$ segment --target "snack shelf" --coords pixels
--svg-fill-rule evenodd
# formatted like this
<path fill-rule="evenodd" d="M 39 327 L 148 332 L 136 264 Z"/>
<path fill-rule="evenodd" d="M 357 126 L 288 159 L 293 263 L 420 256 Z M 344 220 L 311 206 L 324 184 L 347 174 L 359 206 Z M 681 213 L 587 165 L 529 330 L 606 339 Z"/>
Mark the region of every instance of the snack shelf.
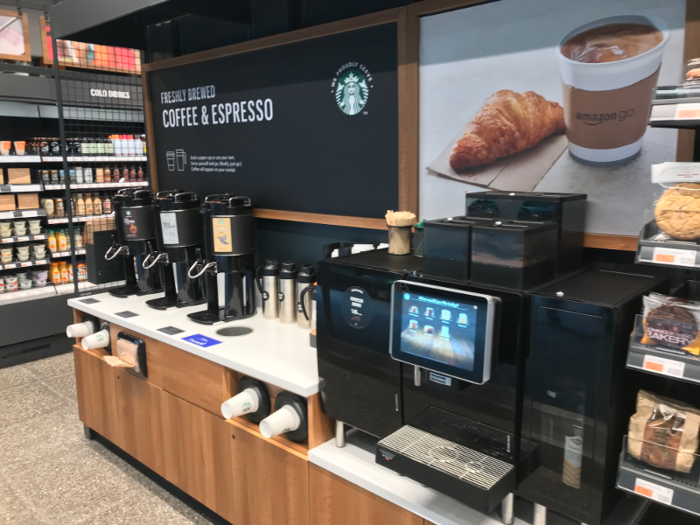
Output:
<path fill-rule="evenodd" d="M 80 222 L 86 222 L 94 219 L 109 218 L 115 217 L 113 213 L 109 213 L 111 214 L 107 214 L 84 216 L 75 216 L 72 221 L 73 223 Z M 66 217 L 62 218 L 48 218 L 48 224 L 65 224 L 69 222 L 69 218 Z"/>
<path fill-rule="evenodd" d="M 641 342 L 644 335 L 643 315 L 636 315 L 635 328 L 631 334 L 626 363 L 626 368 L 693 383 L 700 384 L 700 358 L 680 349 L 671 348 L 660 345 L 648 345 Z"/>
<path fill-rule="evenodd" d="M 672 238 L 661 231 L 656 224 L 654 219 L 642 227 L 636 257 L 636 262 L 642 264 L 648 264 L 676 268 L 680 267 L 700 269 L 700 244 L 693 241 L 683 241 Z"/>
<path fill-rule="evenodd" d="M 49 263 L 48 259 L 44 258 L 43 259 L 39 259 L 24 261 L 15 261 L 8 263 L 0 263 L 0 269 L 2 270 L 24 268 L 34 266 L 38 266 L 50 264 Z"/>
<path fill-rule="evenodd" d="M 25 163 L 38 163 L 42 162 L 41 156 L 37 155 L 2 155 L 0 158 L 0 164 L 9 164 L 18 163 L 16 164 Z"/>
<path fill-rule="evenodd" d="M 107 290 L 116 287 L 125 285 L 127 281 L 121 280 L 123 281 L 115 281 L 110 283 L 94 284 L 88 281 L 78 282 L 79 293 L 88 292 L 94 290 Z M 70 294 L 74 293 L 74 283 L 67 284 L 55 285 L 57 293 L 61 295 Z"/>
<path fill-rule="evenodd" d="M 111 188 L 134 187 L 146 187 L 150 184 L 147 180 L 140 182 L 124 182 L 102 183 L 71 184 L 71 189 L 98 189 Z M 65 184 L 47 184 L 43 186 L 45 190 L 65 190 Z"/>
<path fill-rule="evenodd" d="M 13 236 L 4 238 L 0 238 L 0 243 L 5 244 L 9 244 L 22 242 L 33 241 L 46 240 L 47 236 L 45 232 L 37 235 Z"/>
<path fill-rule="evenodd" d="M 41 209 L 27 210 L 20 210 L 4 211 L 0 212 L 0 219 L 28 218 L 31 217 L 41 217 L 46 216 L 46 210 L 39 208 Z"/>
<path fill-rule="evenodd" d="M 6 184 L 0 185 L 0 193 L 16 193 L 35 192 L 39 192 L 43 190 L 42 184 L 38 183 L 32 184 Z"/>
<path fill-rule="evenodd" d="M 71 250 L 67 251 L 51 253 L 50 257 L 53 259 L 72 256 L 71 255 Z M 75 252 L 76 255 L 84 255 L 86 252 L 86 250 L 82 248 L 80 249 L 76 249 Z"/>
<path fill-rule="evenodd" d="M 147 156 L 139 155 L 129 155 L 123 156 L 67 156 L 67 162 L 143 162 L 147 162 Z M 53 157 L 43 157 L 43 162 L 63 162 L 63 157 L 59 156 Z"/>
<path fill-rule="evenodd" d="M 700 517 L 700 487 L 698 479 L 700 468 L 700 457 L 694 454 L 694 462 L 690 473 L 685 474 L 669 470 L 654 467 L 636 459 L 628 453 L 628 437 L 625 436 L 621 453 L 616 485 L 618 489 L 628 492 L 683 511 Z M 669 457 L 677 457 L 669 454 L 674 451 L 668 451 Z M 657 445 L 653 445 L 658 448 L 664 448 Z"/>

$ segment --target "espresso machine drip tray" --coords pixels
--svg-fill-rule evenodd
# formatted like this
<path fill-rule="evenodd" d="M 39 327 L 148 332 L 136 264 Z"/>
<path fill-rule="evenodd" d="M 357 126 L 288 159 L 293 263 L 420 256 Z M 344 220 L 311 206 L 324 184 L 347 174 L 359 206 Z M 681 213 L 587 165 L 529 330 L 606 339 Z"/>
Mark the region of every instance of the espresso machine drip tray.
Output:
<path fill-rule="evenodd" d="M 489 513 L 510 493 L 516 490 L 515 466 L 495 457 L 410 425 L 406 425 L 392 434 L 378 442 L 376 452 L 376 462 L 403 475 L 450 496 L 484 513 Z M 432 407 L 425 412 L 442 413 L 450 419 L 460 419 L 472 426 L 475 422 Z"/>

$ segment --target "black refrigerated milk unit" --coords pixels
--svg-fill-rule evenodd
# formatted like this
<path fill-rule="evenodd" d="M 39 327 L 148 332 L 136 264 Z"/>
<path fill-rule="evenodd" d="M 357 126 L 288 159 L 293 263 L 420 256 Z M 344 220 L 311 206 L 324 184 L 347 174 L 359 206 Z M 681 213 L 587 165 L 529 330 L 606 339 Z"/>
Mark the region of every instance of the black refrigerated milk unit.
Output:
<path fill-rule="evenodd" d="M 618 460 L 629 418 L 634 412 L 638 375 L 625 369 L 625 358 L 635 315 L 640 312 L 643 295 L 662 286 L 663 280 L 653 277 L 605 271 L 588 271 L 541 288 L 532 295 L 532 327 L 530 351 L 526 369 L 523 437 L 533 443 L 534 453 L 528 456 L 528 471 L 518 488 L 518 494 L 537 504 L 589 525 L 599 525 L 624 493 L 614 489 Z"/>

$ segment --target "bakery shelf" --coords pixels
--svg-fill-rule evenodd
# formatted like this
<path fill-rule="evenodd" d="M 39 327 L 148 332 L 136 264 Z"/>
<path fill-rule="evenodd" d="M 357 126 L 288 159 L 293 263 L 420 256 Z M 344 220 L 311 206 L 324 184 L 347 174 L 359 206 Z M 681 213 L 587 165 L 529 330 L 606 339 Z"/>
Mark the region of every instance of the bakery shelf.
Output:
<path fill-rule="evenodd" d="M 14 236 L 4 238 L 0 238 L 0 244 L 8 244 L 24 242 L 46 240 L 47 238 L 46 233 L 41 233 L 36 235 Z"/>
<path fill-rule="evenodd" d="M 2 155 L 0 158 L 0 164 L 13 164 L 34 163 L 38 163 L 42 162 L 42 158 L 38 155 Z"/>
<path fill-rule="evenodd" d="M 693 464 L 690 473 L 683 473 L 657 468 L 634 458 L 628 451 L 629 438 L 625 436 L 621 453 L 616 486 L 622 490 L 695 515 L 700 516 L 700 458 L 697 454 L 693 455 Z M 667 457 L 676 457 L 677 451 L 675 449 L 666 451 Z M 663 448 L 658 445 L 651 445 L 652 447 Z"/>
<path fill-rule="evenodd" d="M 636 256 L 636 263 L 678 268 L 700 269 L 700 244 L 694 241 L 683 241 L 672 238 L 659 229 L 654 219 L 642 227 Z"/>
<path fill-rule="evenodd" d="M 67 162 L 71 163 L 78 162 L 147 162 L 147 156 L 137 155 L 128 155 L 126 156 L 71 156 L 67 157 Z M 59 156 L 53 157 L 43 157 L 43 162 L 63 162 L 63 157 Z"/>
<path fill-rule="evenodd" d="M 15 261 L 8 263 L 0 263 L 0 270 L 17 269 L 21 268 L 25 268 L 35 266 L 40 266 L 49 264 L 49 260 L 46 258 L 41 259 L 37 259 L 25 261 Z"/>
<path fill-rule="evenodd" d="M 0 185 L 0 193 L 16 193 L 35 192 L 39 192 L 43 190 L 43 186 L 39 182 L 34 184 L 14 184 Z"/>
<path fill-rule="evenodd" d="M 97 215 L 85 216 L 75 216 L 72 221 L 73 223 L 86 222 L 95 219 L 110 218 L 114 217 L 114 213 Z M 48 218 L 48 224 L 65 224 L 69 222 L 69 218 L 66 217 L 62 218 Z"/>
<path fill-rule="evenodd" d="M 111 188 L 134 187 L 147 187 L 149 184 L 147 180 L 142 182 L 125 182 L 101 183 L 71 184 L 71 189 L 98 189 Z M 65 184 L 47 184 L 43 186 L 45 190 L 65 190 Z"/>
<path fill-rule="evenodd" d="M 0 212 L 0 219 L 28 218 L 33 217 L 41 217 L 46 216 L 46 210 L 39 208 L 41 209 L 29 210 L 20 210 L 4 211 Z"/>
<path fill-rule="evenodd" d="M 68 251 L 51 253 L 51 258 L 53 259 L 65 257 L 70 257 L 72 252 L 70 250 Z M 84 255 L 86 252 L 86 250 L 81 248 L 82 249 L 76 249 L 75 252 L 76 255 Z"/>
<path fill-rule="evenodd" d="M 641 342 L 644 335 L 643 315 L 636 315 L 635 327 L 631 335 L 626 364 L 627 368 L 692 383 L 700 384 L 700 358 L 682 350 L 660 345 L 648 345 Z"/>

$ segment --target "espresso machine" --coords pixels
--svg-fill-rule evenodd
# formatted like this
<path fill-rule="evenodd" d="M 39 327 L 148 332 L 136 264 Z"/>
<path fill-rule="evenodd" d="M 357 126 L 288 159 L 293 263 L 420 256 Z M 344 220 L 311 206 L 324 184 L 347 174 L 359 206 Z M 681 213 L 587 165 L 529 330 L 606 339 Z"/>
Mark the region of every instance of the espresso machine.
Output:
<path fill-rule="evenodd" d="M 162 265 L 165 296 L 149 300 L 145 303 L 153 308 L 162 310 L 175 306 L 179 308 L 203 303 L 206 299 L 204 291 L 204 281 L 201 277 L 193 279 L 188 276 L 188 269 L 201 258 L 204 242 L 204 235 L 200 199 L 195 193 L 175 190 L 157 192 L 154 209 L 156 225 L 157 253 L 148 256 L 143 263 L 144 269 L 149 269 L 158 264 Z"/>
<path fill-rule="evenodd" d="M 226 322 L 243 319 L 252 316 L 256 313 L 255 304 L 254 222 L 251 198 L 230 194 L 219 194 L 206 197 L 203 208 L 205 260 L 201 263 L 195 260 L 187 274 L 192 279 L 197 279 L 204 275 L 206 284 L 207 309 L 187 315 L 194 321 L 203 324 L 211 324 L 221 321 Z M 224 306 L 219 305 L 218 282 L 218 273 L 224 274 Z"/>
<path fill-rule="evenodd" d="M 584 268 L 581 261 L 585 196 L 496 192 L 467 196 L 466 216 L 435 220 L 425 224 L 425 257 L 391 256 L 384 249 L 325 259 L 318 264 L 318 361 L 326 412 L 336 420 L 336 446 L 345 446 L 345 426 L 352 426 L 377 437 L 375 462 L 488 514 L 500 504 L 503 523 L 513 523 L 516 496 L 534 503 L 536 525 L 545 525 L 548 508 L 578 522 L 601 525 L 620 499 L 614 481 L 626 418 L 633 410 L 636 384 L 624 373 L 625 348 L 643 295 L 662 286 L 662 280 L 645 276 Z"/>
<path fill-rule="evenodd" d="M 162 288 L 162 274 L 160 266 L 144 268 L 143 264 L 152 253 L 156 237 L 156 222 L 154 213 L 155 203 L 154 193 L 150 190 L 125 188 L 119 191 L 113 199 L 116 227 L 112 246 L 105 254 L 105 259 L 111 260 L 120 254 L 123 258 L 125 278 L 126 282 L 125 286 L 110 289 L 109 293 L 117 297 L 127 297 L 131 295 L 146 295 L 160 292 Z"/>

